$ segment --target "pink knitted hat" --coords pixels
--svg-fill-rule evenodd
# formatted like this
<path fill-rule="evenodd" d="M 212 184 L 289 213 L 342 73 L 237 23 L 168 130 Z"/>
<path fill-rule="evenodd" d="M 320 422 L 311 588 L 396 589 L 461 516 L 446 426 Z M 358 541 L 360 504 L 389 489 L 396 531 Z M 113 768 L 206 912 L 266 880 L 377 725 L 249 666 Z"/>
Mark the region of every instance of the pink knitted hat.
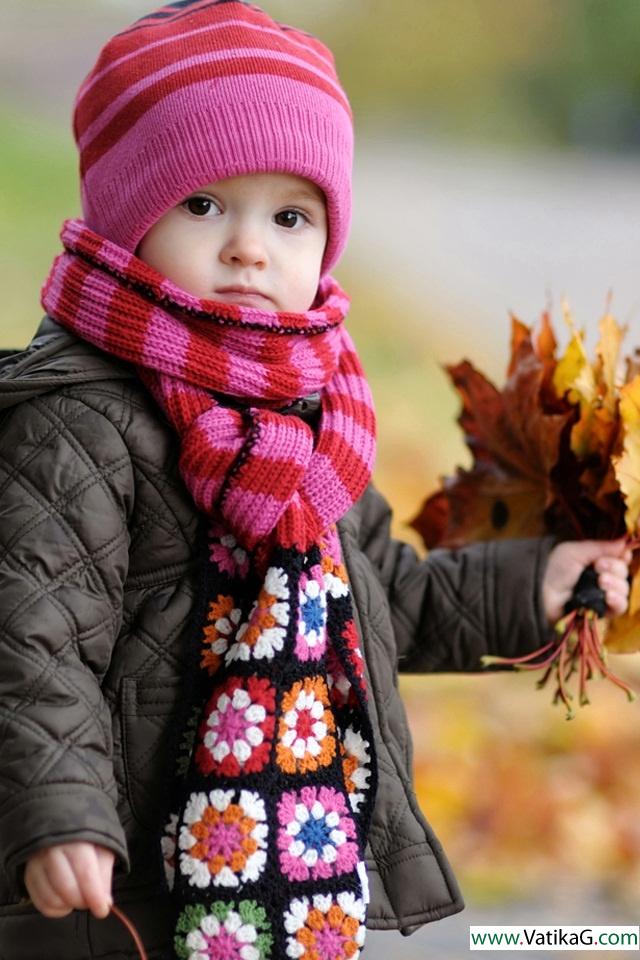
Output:
<path fill-rule="evenodd" d="M 78 92 L 74 112 L 74 132 L 80 153 L 81 197 L 87 227 L 132 252 L 150 227 L 168 210 L 201 185 L 235 175 L 258 172 L 294 173 L 315 182 L 326 195 L 329 233 L 323 264 L 323 275 L 336 263 L 346 244 L 351 217 L 352 117 L 349 102 L 338 80 L 332 54 L 321 42 L 302 31 L 276 22 L 257 7 L 242 0 L 176 0 L 141 19 L 108 42 Z"/>

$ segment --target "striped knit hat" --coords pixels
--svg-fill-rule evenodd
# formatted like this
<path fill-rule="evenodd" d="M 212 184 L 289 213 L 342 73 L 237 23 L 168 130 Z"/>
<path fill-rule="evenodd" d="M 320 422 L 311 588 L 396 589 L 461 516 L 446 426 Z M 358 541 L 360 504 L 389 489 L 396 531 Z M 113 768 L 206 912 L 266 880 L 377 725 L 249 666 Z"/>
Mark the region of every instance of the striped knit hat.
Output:
<path fill-rule="evenodd" d="M 351 215 L 352 116 L 348 100 L 338 80 L 331 52 L 318 40 L 294 28 L 277 23 L 257 7 L 242 0 L 176 0 L 141 19 L 109 41 L 78 92 L 74 112 L 74 132 L 80 153 L 81 194 L 85 221 L 90 229 L 133 253 L 149 228 L 169 209 L 200 186 L 227 177 L 256 172 L 281 172 L 299 175 L 313 181 L 326 193 L 329 235 L 322 267 L 326 274 L 337 261 L 346 243 Z"/>

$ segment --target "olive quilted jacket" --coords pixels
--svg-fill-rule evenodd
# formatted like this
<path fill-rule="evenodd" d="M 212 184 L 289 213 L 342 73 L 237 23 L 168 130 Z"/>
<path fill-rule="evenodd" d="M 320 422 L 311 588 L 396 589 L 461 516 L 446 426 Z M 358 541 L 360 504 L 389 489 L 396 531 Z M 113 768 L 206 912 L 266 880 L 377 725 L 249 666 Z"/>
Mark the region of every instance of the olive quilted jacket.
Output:
<path fill-rule="evenodd" d="M 0 362 L 0 960 L 113 960 L 134 955 L 128 937 L 113 918 L 100 922 L 81 911 L 59 920 L 43 919 L 26 900 L 20 874 L 30 854 L 44 846 L 79 838 L 101 844 L 117 852 L 115 900 L 136 920 L 152 958 L 167 957 L 170 935 L 156 839 L 167 768 L 167 741 L 179 699 L 196 585 L 195 550 L 202 522 L 178 474 L 175 436 L 132 369 L 67 333 L 46 317 L 29 349 Z M 546 630 L 539 600 L 540 576 L 550 545 L 545 539 L 480 545 L 456 552 L 434 551 L 425 562 L 407 545 L 389 537 L 390 509 L 372 486 L 338 525 L 351 584 L 366 664 L 379 767 L 379 785 L 367 851 L 371 896 L 367 925 L 373 929 L 399 929 L 405 934 L 464 907 L 458 886 L 441 847 L 419 809 L 411 785 L 411 741 L 397 686 L 397 672 L 477 670 L 483 652 L 517 655 L 540 645 Z"/>

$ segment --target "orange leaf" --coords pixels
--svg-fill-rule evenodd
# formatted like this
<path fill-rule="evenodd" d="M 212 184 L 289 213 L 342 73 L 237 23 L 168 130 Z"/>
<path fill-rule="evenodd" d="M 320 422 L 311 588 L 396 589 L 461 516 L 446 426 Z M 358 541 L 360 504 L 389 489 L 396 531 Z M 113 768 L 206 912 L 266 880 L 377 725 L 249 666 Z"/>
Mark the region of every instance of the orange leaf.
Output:
<path fill-rule="evenodd" d="M 541 390 L 546 375 L 544 363 L 535 355 L 530 330 L 514 317 L 512 331 L 513 354 L 510 365 L 510 376 L 502 393 L 467 361 L 447 369 L 463 403 L 459 421 L 474 459 L 474 467 L 470 471 L 458 470 L 455 476 L 443 482 L 443 489 L 425 502 L 411 525 L 420 532 L 428 548 L 438 545 L 452 546 L 473 540 L 500 537 L 530 536 L 544 532 L 544 512 L 552 498 L 552 472 L 557 460 L 561 435 L 573 411 L 565 407 L 562 413 L 547 413 L 541 401 Z"/>
<path fill-rule="evenodd" d="M 543 375 L 542 365 L 531 355 L 518 365 L 509 379 L 502 393 L 467 361 L 447 368 L 455 386 L 462 398 L 463 406 L 459 421 L 465 433 L 465 439 L 474 456 L 476 463 L 489 460 L 506 473 L 524 476 L 545 484 L 549 482 L 549 472 L 556 460 L 560 434 L 570 414 L 547 414 L 539 407 L 539 393 Z"/>
<path fill-rule="evenodd" d="M 571 410 L 560 413 L 547 413 L 542 406 L 540 397 L 545 374 L 544 368 L 538 359 L 532 356 L 524 360 L 508 379 L 502 394 L 505 418 L 512 451 L 509 461 L 517 471 L 542 483 L 549 491 L 551 484 L 550 473 L 557 461 L 561 434 L 572 415 Z"/>
<path fill-rule="evenodd" d="M 455 477 L 444 481 L 444 489 L 426 500 L 420 512 L 410 523 L 421 535 L 428 549 L 438 546 L 456 548 L 467 543 L 488 540 L 538 536 L 545 533 L 544 515 L 545 499 L 544 487 L 525 478 L 501 474 L 482 464 L 470 472 L 459 469 Z"/>
<path fill-rule="evenodd" d="M 540 360 L 550 362 L 555 362 L 555 354 L 557 347 L 557 343 L 551 326 L 550 317 L 548 311 L 544 311 L 541 317 L 540 326 L 535 337 L 534 346 L 536 355 Z"/>
<path fill-rule="evenodd" d="M 520 360 L 520 352 L 523 347 L 530 352 L 534 349 L 531 339 L 531 333 L 530 328 L 523 323 L 513 314 L 511 314 L 512 327 L 511 334 L 511 357 L 507 375 L 510 376 L 516 368 Z"/>

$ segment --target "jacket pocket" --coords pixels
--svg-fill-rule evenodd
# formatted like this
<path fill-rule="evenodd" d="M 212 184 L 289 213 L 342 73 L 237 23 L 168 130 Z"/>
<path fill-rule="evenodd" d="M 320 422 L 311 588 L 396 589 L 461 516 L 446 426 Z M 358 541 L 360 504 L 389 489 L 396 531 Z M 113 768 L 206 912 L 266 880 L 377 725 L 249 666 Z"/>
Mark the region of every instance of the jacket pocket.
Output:
<path fill-rule="evenodd" d="M 176 721 L 183 684 L 179 679 L 151 683 L 133 678 L 123 678 L 121 690 L 123 757 L 127 795 L 132 814 L 141 827 L 151 830 L 156 830 L 164 810 L 168 788 L 174 773 L 169 768 L 173 726 Z"/>

